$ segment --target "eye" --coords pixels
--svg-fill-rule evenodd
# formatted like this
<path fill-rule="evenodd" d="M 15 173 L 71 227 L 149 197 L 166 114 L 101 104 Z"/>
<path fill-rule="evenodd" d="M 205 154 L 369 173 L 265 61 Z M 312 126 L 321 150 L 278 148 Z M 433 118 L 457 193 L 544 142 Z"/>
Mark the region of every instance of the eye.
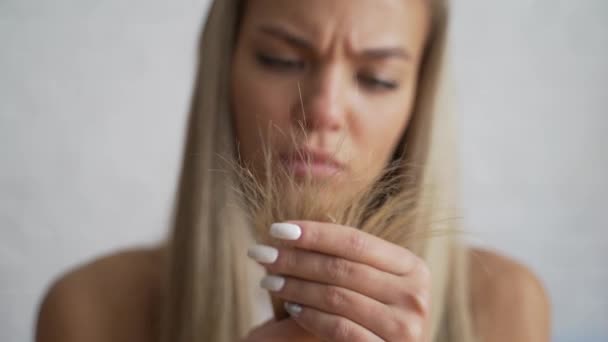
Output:
<path fill-rule="evenodd" d="M 386 80 L 367 74 L 362 74 L 357 76 L 358 81 L 365 87 L 370 90 L 377 91 L 388 91 L 397 89 L 399 86 L 397 82 Z"/>
<path fill-rule="evenodd" d="M 298 60 L 292 59 L 286 59 L 274 57 L 269 56 L 264 54 L 258 53 L 256 57 L 259 63 L 264 67 L 272 70 L 281 71 L 302 70 L 305 66 L 304 62 Z"/>

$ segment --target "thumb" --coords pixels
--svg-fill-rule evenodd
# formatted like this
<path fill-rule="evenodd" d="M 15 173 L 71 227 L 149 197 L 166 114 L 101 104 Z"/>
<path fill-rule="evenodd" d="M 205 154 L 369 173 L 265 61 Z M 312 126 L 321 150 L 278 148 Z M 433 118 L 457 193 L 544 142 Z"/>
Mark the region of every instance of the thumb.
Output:
<path fill-rule="evenodd" d="M 276 321 L 271 319 L 253 329 L 249 334 L 245 342 L 264 341 L 274 341 L 307 342 L 317 341 L 310 333 L 305 330 L 292 319 L 288 318 L 280 321 Z"/>

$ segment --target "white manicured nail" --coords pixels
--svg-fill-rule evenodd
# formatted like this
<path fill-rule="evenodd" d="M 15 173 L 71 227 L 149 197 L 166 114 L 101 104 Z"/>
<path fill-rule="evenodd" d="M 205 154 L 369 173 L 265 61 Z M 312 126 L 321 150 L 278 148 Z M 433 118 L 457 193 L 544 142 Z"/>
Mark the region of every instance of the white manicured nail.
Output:
<path fill-rule="evenodd" d="M 258 262 L 263 263 L 272 264 L 277 260 L 278 256 L 278 251 L 276 248 L 264 245 L 254 245 L 248 249 L 247 255 L 251 258 Z"/>
<path fill-rule="evenodd" d="M 288 240 L 295 240 L 299 239 L 302 233 L 301 228 L 295 224 L 285 223 L 275 223 L 271 225 L 270 232 L 271 236 L 281 239 Z"/>
<path fill-rule="evenodd" d="M 283 287 L 285 283 L 285 278 L 280 276 L 270 275 L 264 277 L 261 281 L 261 287 L 274 292 L 280 291 Z"/>
<path fill-rule="evenodd" d="M 302 306 L 299 305 L 294 303 L 286 302 L 284 303 L 284 307 L 288 313 L 292 316 L 297 316 L 301 313 L 302 309 Z"/>

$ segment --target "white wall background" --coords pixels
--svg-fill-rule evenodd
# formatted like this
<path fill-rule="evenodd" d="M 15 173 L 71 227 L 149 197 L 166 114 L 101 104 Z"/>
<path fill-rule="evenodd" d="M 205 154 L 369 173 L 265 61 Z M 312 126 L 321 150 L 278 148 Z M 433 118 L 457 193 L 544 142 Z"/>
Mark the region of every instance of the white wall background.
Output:
<path fill-rule="evenodd" d="M 96 255 L 127 246 L 155 241 L 163 236 L 179 158 L 184 120 L 192 81 L 195 38 L 206 7 L 206 0 L 152 1 L 0 0 L 0 341 L 30 341 L 37 305 L 45 287 L 58 273 Z M 608 194 L 608 137 L 603 133 L 608 127 L 608 2 L 601 0 L 558 1 L 554 0 L 455 0 L 454 37 L 455 72 L 460 101 L 465 220 L 475 239 L 505 251 L 532 266 L 546 282 L 554 304 L 554 341 L 608 341 L 608 221 L 605 212 Z"/>

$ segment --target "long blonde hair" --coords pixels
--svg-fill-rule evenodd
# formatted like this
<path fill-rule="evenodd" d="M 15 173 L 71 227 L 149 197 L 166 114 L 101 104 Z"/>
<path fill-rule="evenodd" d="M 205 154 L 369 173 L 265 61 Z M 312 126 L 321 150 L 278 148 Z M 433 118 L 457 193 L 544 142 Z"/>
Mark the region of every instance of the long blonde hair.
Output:
<path fill-rule="evenodd" d="M 167 263 L 161 309 L 160 338 L 161 342 L 187 342 L 202 341 L 233 342 L 244 336 L 251 327 L 249 287 L 244 252 L 252 240 L 251 230 L 243 212 L 235 205 L 234 176 L 223 158 L 234 158 L 234 136 L 229 93 L 231 60 L 237 33 L 241 0 L 214 0 L 200 41 L 198 72 L 187 128 L 185 148 L 174 209 L 171 235 L 167 244 Z M 449 233 L 457 230 L 457 220 L 437 220 L 457 217 L 455 175 L 455 144 L 446 77 L 445 49 L 448 12 L 446 0 L 432 0 L 432 27 L 421 68 L 412 118 L 398 148 L 414 168 L 415 178 L 421 185 L 416 195 L 423 206 L 417 212 L 417 222 L 427 229 Z M 425 259 L 431 270 L 433 282 L 432 294 L 431 325 L 433 341 L 473 341 L 470 307 L 466 250 L 456 234 L 437 234 L 431 238 L 422 239 L 406 246 Z"/>

